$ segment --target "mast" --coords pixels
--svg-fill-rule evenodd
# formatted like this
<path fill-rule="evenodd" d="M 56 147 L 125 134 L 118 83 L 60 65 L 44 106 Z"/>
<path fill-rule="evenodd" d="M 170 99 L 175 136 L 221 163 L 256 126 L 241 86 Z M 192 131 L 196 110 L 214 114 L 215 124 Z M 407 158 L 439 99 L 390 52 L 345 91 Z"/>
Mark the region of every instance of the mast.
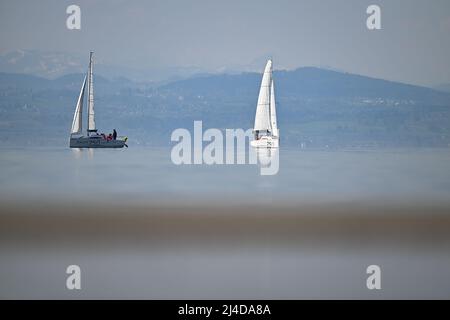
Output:
<path fill-rule="evenodd" d="M 90 132 L 96 132 L 95 118 L 94 105 L 93 81 L 93 52 L 90 52 L 90 59 L 88 75 L 88 122 L 87 131 L 88 137 Z"/>
<path fill-rule="evenodd" d="M 272 79 L 271 83 L 271 87 L 270 110 L 270 116 L 271 128 L 271 132 L 274 136 L 278 136 L 278 131 L 277 122 L 276 111 L 275 96 L 274 85 L 273 76 Z"/>

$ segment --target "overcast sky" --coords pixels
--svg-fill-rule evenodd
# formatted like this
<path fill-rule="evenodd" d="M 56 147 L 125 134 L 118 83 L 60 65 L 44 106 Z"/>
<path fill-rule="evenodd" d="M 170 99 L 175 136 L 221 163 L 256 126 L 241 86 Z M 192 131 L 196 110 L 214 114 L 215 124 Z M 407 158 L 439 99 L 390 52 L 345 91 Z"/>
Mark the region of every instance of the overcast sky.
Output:
<path fill-rule="evenodd" d="M 322 66 L 375 77 L 412 83 L 430 85 L 450 82 L 450 0 L 398 0 L 392 1 L 370 0 L 279 0 L 275 1 L 255 0 L 160 0 L 97 0 L 82 1 L 42 0 L 37 1 L 11 0 L 0 0 L 0 48 L 1 52 L 19 49 L 35 49 L 43 51 L 62 51 L 84 54 L 93 49 L 97 57 L 114 64 L 141 67 L 196 66 L 210 70 L 245 67 L 270 56 L 274 57 L 276 69 L 304 66 Z M 370 31 L 366 28 L 366 10 L 369 4 L 379 4 L 382 10 L 382 30 Z M 81 31 L 67 30 L 66 25 L 66 7 L 74 3 L 81 7 Z"/>

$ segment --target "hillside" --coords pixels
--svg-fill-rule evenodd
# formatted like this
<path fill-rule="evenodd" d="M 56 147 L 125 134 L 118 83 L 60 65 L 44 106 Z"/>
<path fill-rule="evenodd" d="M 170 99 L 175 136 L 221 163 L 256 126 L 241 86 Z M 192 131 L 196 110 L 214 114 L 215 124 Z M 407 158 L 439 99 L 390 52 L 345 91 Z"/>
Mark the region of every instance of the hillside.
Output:
<path fill-rule="evenodd" d="M 445 146 L 450 145 L 450 94 L 432 89 L 333 71 L 314 68 L 301 68 L 293 71 L 278 71 L 274 72 L 279 121 L 283 145 L 297 147 L 301 144 L 313 147 L 328 147 Z M 233 75 L 202 75 L 156 87 L 152 84 L 139 83 L 123 78 L 111 80 L 95 75 L 95 105 L 98 126 L 105 131 L 118 128 L 121 134 L 128 134 L 131 144 L 170 145 L 170 131 L 180 127 L 191 128 L 193 120 L 203 120 L 204 127 L 231 128 L 252 128 L 261 75 L 255 72 Z M 70 74 L 51 80 L 23 74 L 0 73 L 0 131 L 4 138 L 1 144 L 65 145 L 72 118 L 74 106 L 83 77 L 83 74 Z"/>

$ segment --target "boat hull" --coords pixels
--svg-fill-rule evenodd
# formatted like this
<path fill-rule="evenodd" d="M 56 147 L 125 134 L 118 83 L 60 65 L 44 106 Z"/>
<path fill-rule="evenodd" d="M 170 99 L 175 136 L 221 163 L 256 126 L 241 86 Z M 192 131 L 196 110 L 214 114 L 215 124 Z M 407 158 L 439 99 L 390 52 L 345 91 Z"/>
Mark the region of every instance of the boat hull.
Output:
<path fill-rule="evenodd" d="M 70 148 L 122 148 L 127 145 L 126 144 L 126 139 L 108 140 L 105 139 L 101 137 L 100 138 L 94 137 L 96 138 L 88 137 L 79 137 L 77 138 L 70 138 Z"/>
<path fill-rule="evenodd" d="M 277 137 L 268 136 L 264 136 L 260 138 L 261 139 L 251 141 L 250 144 L 252 147 L 257 148 L 279 148 L 279 138 Z"/>

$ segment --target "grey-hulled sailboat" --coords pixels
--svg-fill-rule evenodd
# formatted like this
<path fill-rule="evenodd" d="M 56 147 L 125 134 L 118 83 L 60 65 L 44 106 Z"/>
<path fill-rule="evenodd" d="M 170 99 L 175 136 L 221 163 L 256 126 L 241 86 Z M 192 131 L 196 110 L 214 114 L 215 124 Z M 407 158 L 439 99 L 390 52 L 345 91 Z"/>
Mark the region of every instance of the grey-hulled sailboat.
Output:
<path fill-rule="evenodd" d="M 77 102 L 76 108 L 73 119 L 70 137 L 70 148 L 123 148 L 126 144 L 127 138 L 123 137 L 107 136 L 103 134 L 99 134 L 96 128 L 94 106 L 93 81 L 93 52 L 91 52 L 89 66 L 87 74 L 84 78 L 80 93 Z M 87 104 L 88 104 L 87 109 L 88 112 L 87 117 L 87 129 L 86 136 L 83 135 L 82 130 L 82 121 L 83 107 L 86 89 L 86 86 L 88 91 Z"/>

